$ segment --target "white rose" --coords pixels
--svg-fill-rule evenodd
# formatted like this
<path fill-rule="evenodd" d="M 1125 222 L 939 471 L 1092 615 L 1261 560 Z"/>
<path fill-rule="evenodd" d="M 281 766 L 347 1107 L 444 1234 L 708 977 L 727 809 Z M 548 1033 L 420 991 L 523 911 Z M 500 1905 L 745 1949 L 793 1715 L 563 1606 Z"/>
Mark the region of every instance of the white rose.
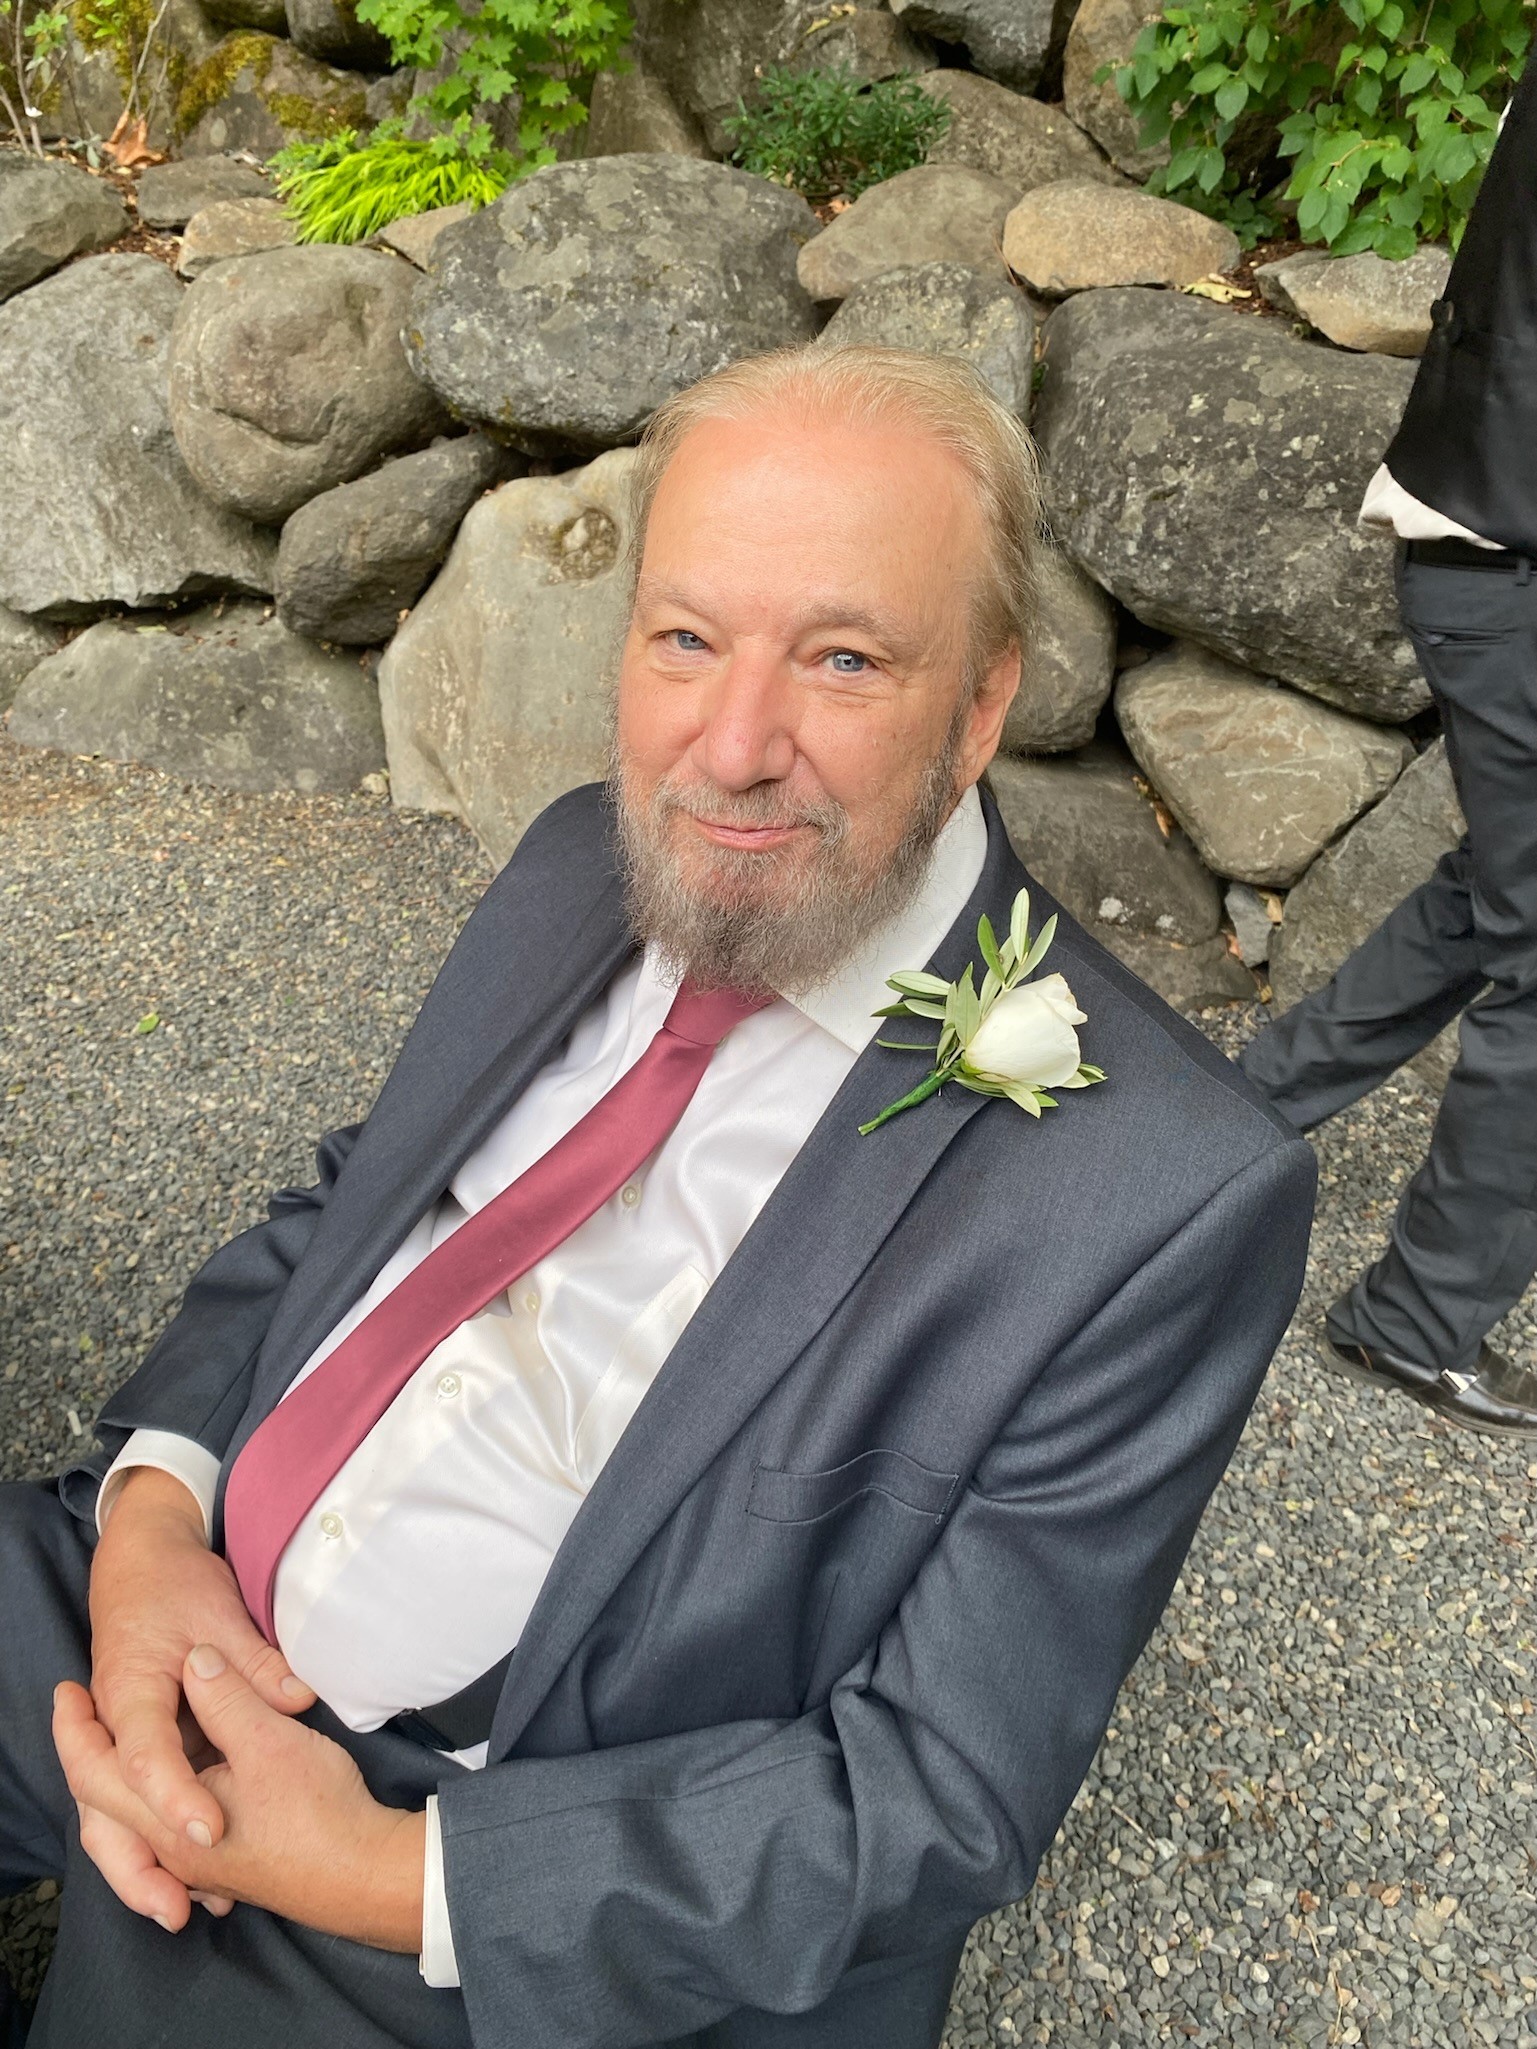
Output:
<path fill-rule="evenodd" d="M 1062 974 L 1055 974 L 1018 986 L 997 999 L 965 1050 L 965 1065 L 982 1078 L 1001 1084 L 1046 1088 L 1064 1085 L 1075 1075 L 1082 1059 L 1075 1026 L 1086 1022 L 1086 1014 L 1080 1011 Z"/>

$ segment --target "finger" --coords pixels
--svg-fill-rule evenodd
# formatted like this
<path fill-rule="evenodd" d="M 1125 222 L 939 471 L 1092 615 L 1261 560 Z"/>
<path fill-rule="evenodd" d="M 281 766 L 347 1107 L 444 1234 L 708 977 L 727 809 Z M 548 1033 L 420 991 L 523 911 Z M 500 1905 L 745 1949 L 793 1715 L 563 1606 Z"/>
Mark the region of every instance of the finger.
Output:
<path fill-rule="evenodd" d="M 183 1669 L 183 1683 L 188 1703 L 205 1733 L 232 1765 L 237 1765 L 243 1751 L 270 1730 L 271 1708 L 215 1645 L 204 1643 L 191 1648 Z"/>
<path fill-rule="evenodd" d="M 78 1801 L 81 1847 L 121 1902 L 135 1913 L 155 1920 L 170 1933 L 179 1932 L 191 1915 L 190 1897 L 185 1887 L 161 1867 L 148 1845 L 130 1829 L 95 1808 Z"/>
<path fill-rule="evenodd" d="M 178 1720 L 181 1693 L 176 1673 L 147 1669 L 113 1675 L 110 1682 L 112 1726 L 122 1780 L 164 1827 L 202 1847 L 209 1847 L 223 1836 L 224 1818 L 217 1802 L 199 1780 L 186 1752 Z"/>
<path fill-rule="evenodd" d="M 197 1890 L 193 1890 L 189 1896 L 193 1902 L 204 1907 L 213 1917 L 223 1918 L 233 1910 L 234 1900 L 222 1895 Z"/>
<path fill-rule="evenodd" d="M 219 1630 L 217 1648 L 267 1705 L 285 1714 L 301 1713 L 314 1705 L 317 1697 L 312 1689 L 296 1676 L 281 1652 L 266 1641 L 248 1617 L 233 1618 L 228 1628 Z"/>

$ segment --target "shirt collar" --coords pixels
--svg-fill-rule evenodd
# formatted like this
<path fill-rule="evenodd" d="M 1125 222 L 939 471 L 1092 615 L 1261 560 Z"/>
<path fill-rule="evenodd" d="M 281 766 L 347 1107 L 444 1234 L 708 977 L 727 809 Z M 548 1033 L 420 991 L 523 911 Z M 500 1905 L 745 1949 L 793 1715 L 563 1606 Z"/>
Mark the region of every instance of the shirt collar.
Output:
<path fill-rule="evenodd" d="M 933 843 L 923 881 L 900 914 L 862 939 L 837 974 L 813 989 L 783 998 L 857 1056 L 875 1036 L 883 1021 L 873 1014 L 894 999 L 886 979 L 898 970 L 924 968 L 966 905 L 980 878 L 987 854 L 987 824 L 975 785 L 964 793 Z M 676 973 L 664 967 L 654 945 L 647 945 L 643 956 L 640 987 L 654 992 L 650 1001 L 665 1006 L 677 984 Z"/>

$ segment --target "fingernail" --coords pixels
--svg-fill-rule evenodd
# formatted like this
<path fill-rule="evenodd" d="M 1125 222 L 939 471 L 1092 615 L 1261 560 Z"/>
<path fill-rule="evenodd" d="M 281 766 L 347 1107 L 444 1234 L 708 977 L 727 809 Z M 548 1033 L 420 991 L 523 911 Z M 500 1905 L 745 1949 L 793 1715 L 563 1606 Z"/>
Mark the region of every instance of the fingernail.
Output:
<path fill-rule="evenodd" d="M 302 1697 L 308 1693 L 309 1689 L 301 1680 L 294 1676 L 290 1675 L 284 1677 L 280 1683 L 280 1691 L 289 1696 L 295 1698 Z"/>
<path fill-rule="evenodd" d="M 208 1824 L 196 1819 L 186 1823 L 186 1833 L 189 1839 L 202 1848 L 208 1849 L 212 1847 L 212 1836 Z"/>
<path fill-rule="evenodd" d="M 204 1679 L 212 1679 L 220 1675 L 226 1668 L 226 1662 L 221 1653 L 212 1645 L 201 1644 L 194 1647 L 189 1656 L 189 1664 L 195 1675 Z"/>
<path fill-rule="evenodd" d="M 176 1930 L 170 1919 L 164 1916 L 156 1915 L 155 1919 L 165 1932 L 174 1934 Z"/>

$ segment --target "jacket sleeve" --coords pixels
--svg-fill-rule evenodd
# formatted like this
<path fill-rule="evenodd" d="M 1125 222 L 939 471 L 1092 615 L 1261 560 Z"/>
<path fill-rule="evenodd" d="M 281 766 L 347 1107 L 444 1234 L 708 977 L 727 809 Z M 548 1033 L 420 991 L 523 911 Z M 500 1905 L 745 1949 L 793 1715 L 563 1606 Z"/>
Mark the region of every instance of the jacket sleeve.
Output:
<path fill-rule="evenodd" d="M 575 1757 L 508 1761 L 442 1784 L 438 1799 L 453 1938 L 476 2049 L 621 2049 L 690 2034 L 740 2005 L 790 2013 L 819 2005 L 852 1966 L 925 1950 L 1027 1890 L 1099 1744 L 1121 1682 L 1151 1633 L 1300 1292 L 1312 1205 L 1313 1155 L 1299 1141 L 1279 1143 L 1232 1176 L 1047 1367 L 975 1472 L 951 1521 L 888 1625 L 822 1707 L 790 1722 L 735 1723 Z"/>
<path fill-rule="evenodd" d="M 109 1399 L 94 1426 L 104 1448 L 63 1473 L 59 1490 L 67 1507 L 81 1520 L 94 1521 L 98 1489 L 109 1467 L 135 1428 L 151 1429 L 191 1439 L 221 1460 L 247 1404 L 254 1365 L 280 1298 L 308 1244 L 323 1207 L 360 1131 L 361 1123 L 329 1133 L 317 1148 L 318 1179 L 312 1187 L 282 1189 L 270 1199 L 267 1219 L 221 1246 L 193 1277 L 176 1315 L 135 1372 Z"/>

